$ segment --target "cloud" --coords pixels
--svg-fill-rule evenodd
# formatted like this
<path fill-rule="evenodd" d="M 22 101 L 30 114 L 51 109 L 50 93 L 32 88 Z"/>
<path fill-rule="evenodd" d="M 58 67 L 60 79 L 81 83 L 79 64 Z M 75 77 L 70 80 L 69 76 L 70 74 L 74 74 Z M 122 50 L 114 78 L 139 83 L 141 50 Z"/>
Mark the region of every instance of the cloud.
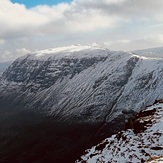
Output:
<path fill-rule="evenodd" d="M 34 49 L 45 48 L 51 46 L 75 43 L 85 43 L 94 42 L 101 43 L 112 42 L 107 44 L 109 48 L 117 48 L 117 50 L 121 48 L 127 50 L 133 48 L 138 48 L 159 45 L 162 43 L 162 36 L 160 36 L 163 31 L 163 16 L 162 11 L 163 1 L 159 0 L 155 1 L 151 0 L 89 0 L 74 0 L 70 3 L 62 3 L 52 6 L 41 5 L 33 8 L 27 9 L 24 5 L 13 3 L 9 0 L 0 0 L 0 6 L 3 6 L 0 11 L 0 51 L 7 56 L 8 54 L 4 51 L 15 51 L 17 49 L 25 48 L 33 50 Z M 138 44 L 136 40 L 142 40 L 142 45 Z M 150 39 L 156 39 L 157 44 L 153 41 Z M 129 40 L 126 42 L 123 40 Z"/>
<path fill-rule="evenodd" d="M 109 27 L 114 25 L 118 19 L 116 16 L 111 16 L 107 15 L 101 10 L 95 8 L 88 10 L 84 3 L 81 5 L 80 1 L 74 1 L 70 4 L 64 3 L 54 6 L 45 6 L 47 5 L 40 6 L 30 9 L 26 9 L 24 5 L 16 4 L 11 3 L 9 0 L 2 0 L 0 3 L 1 6 L 4 6 L 2 10 L 0 10 L 0 21 L 4 23 L 1 25 L 1 29 L 0 36 L 8 38 L 9 34 L 12 38 L 13 37 L 22 35 L 23 36 L 27 34 L 30 35 L 42 35 L 51 33 L 56 34 L 72 32 L 86 32 L 100 28 L 104 28 Z M 94 3 L 92 0 L 90 3 Z"/>
<path fill-rule="evenodd" d="M 31 51 L 24 48 L 20 48 L 22 49 L 17 49 L 13 51 L 7 51 L 9 50 L 4 51 L 1 55 L 1 61 L 10 61 L 14 60 L 19 57 L 27 54 L 30 53 L 30 52 Z"/>
<path fill-rule="evenodd" d="M 0 40 L 0 45 L 1 45 L 5 44 L 5 40 L 1 39 Z"/>
<path fill-rule="evenodd" d="M 44 23 L 48 22 L 47 17 L 36 12 L 31 10 L 26 9 L 24 5 L 16 4 L 11 3 L 9 0 L 1 0 L 0 2 L 0 6 L 4 6 L 3 7 L 0 11 L 0 21 L 3 22 L 0 26 L 1 27 L 0 36 L 3 37 L 7 36 L 11 34 L 17 36 L 18 33 L 18 38 L 21 34 L 24 35 L 26 31 L 27 32 L 31 33 L 32 31 L 36 29 L 40 26 L 46 24 Z M 15 34 L 12 34 L 13 33 Z"/>
<path fill-rule="evenodd" d="M 62 3 L 58 5 L 54 6 L 48 6 L 44 5 L 29 9 L 26 9 L 24 5 L 22 5 L 15 3 L 14 4 L 8 0 L 1 0 L 0 5 L 4 7 L 0 11 L 0 21 L 4 23 L 1 25 L 1 29 L 0 36 L 11 35 L 14 37 L 18 35 L 32 34 L 48 34 L 50 33 L 55 34 L 73 32 L 87 32 L 93 30 L 112 27 L 116 26 L 119 22 L 124 21 L 132 21 L 133 18 L 138 19 L 138 21 L 149 21 L 153 19 L 157 19 L 162 21 L 162 9 L 163 1 L 159 0 L 156 3 L 152 0 L 143 0 L 145 1 L 137 0 L 84 0 L 73 0 L 71 4 L 66 3 Z M 158 12 L 160 14 L 158 17 Z M 16 34 L 16 35 L 11 34 L 13 33 Z"/>
<path fill-rule="evenodd" d="M 138 46 L 140 50 L 141 49 L 145 49 L 151 47 L 149 48 L 156 47 L 161 47 L 163 44 L 163 35 L 157 35 L 155 36 L 146 38 L 131 40 L 119 40 L 104 42 L 104 46 L 107 47 L 112 47 L 109 49 L 114 50 L 120 50 L 118 49 L 126 51 L 126 49 L 129 51 L 138 50 Z"/>

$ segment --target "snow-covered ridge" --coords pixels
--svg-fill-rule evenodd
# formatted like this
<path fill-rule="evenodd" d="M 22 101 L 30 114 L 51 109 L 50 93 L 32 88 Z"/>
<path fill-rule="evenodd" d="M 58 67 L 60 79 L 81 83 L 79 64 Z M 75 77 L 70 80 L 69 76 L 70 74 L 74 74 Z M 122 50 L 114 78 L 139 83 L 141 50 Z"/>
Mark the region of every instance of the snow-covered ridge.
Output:
<path fill-rule="evenodd" d="M 152 163 L 155 161 L 150 161 L 148 162 L 148 160 L 153 160 L 157 161 L 162 160 L 160 156 L 163 156 L 163 100 L 160 100 L 155 102 L 152 106 L 147 107 L 146 109 L 135 115 L 135 117 L 129 121 L 130 127 L 132 129 L 129 129 L 125 131 L 119 132 L 118 134 L 114 135 L 111 137 L 106 139 L 101 143 L 97 145 L 86 151 L 86 154 L 82 156 L 80 161 L 76 161 L 76 163 L 80 163 L 84 162 L 91 163 L 101 162 L 106 163 L 120 163 L 133 162 L 131 163 L 145 162 Z"/>
<path fill-rule="evenodd" d="M 18 59 L 23 59 L 27 57 L 31 59 L 44 60 L 46 60 L 50 58 L 52 59 L 71 58 L 76 58 L 93 57 L 103 55 L 104 55 L 104 52 L 104 51 L 111 52 L 109 49 L 102 47 L 96 44 L 85 45 L 75 44 L 77 45 L 66 46 L 53 48 L 42 50 L 32 52 L 29 54 L 21 57 Z M 154 48 L 139 50 L 132 51 L 130 54 L 133 55 L 146 59 L 159 59 L 163 58 L 163 47 L 159 47 L 161 48 Z M 121 52 L 122 54 L 122 51 L 117 51 L 118 53 Z M 105 54 L 106 56 L 107 54 L 107 53 Z"/>
<path fill-rule="evenodd" d="M 53 59 L 68 58 L 78 58 L 91 57 L 100 56 L 101 54 L 104 55 L 104 50 L 109 51 L 109 50 L 93 44 L 94 45 L 74 45 L 62 47 L 53 48 L 44 50 L 36 51 L 29 54 L 28 53 L 28 58 L 32 59 L 47 60 L 49 58 Z M 23 56 L 18 59 L 22 59 L 26 57 L 27 56 Z M 102 50 L 102 54 L 101 52 Z M 107 55 L 106 53 L 105 55 Z"/>
<path fill-rule="evenodd" d="M 31 59 L 47 60 L 49 58 L 53 59 L 68 58 L 76 58 L 93 57 L 103 55 L 105 51 L 110 52 L 112 51 L 108 50 L 110 49 L 104 48 L 96 44 L 86 45 L 81 45 L 77 44 L 76 45 L 66 46 L 53 48 L 37 51 L 29 53 L 31 54 L 26 55 Z M 137 56 L 144 59 L 158 59 L 163 58 L 163 48 L 150 48 L 152 49 L 136 50 L 131 52 L 130 54 L 134 56 Z M 23 59 L 27 56 L 22 56 L 24 57 L 20 57 L 19 59 Z M 122 51 L 117 51 L 118 54 L 120 52 L 123 53 Z M 107 52 L 105 55 L 107 56 Z"/>

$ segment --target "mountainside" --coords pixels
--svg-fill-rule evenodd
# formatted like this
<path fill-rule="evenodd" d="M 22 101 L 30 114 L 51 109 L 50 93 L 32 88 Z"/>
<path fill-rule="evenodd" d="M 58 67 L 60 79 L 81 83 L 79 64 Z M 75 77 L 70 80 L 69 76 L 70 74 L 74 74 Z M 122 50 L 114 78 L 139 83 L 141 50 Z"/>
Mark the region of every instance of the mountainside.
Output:
<path fill-rule="evenodd" d="M 163 156 L 163 101 L 161 100 L 162 101 L 158 101 L 153 105 L 148 107 L 144 110 L 134 116 L 134 118 L 130 119 L 128 126 L 132 129 L 125 130 L 127 131 L 122 131 L 117 134 L 112 136 L 112 137 L 106 139 L 101 143 L 95 146 L 88 150 L 87 150 L 85 155 L 80 158 L 82 159 L 75 162 L 78 163 L 95 163 L 99 162 L 108 163 L 116 163 L 114 162 L 123 163 L 130 162 L 134 163 L 141 162 L 141 163 L 146 162 L 161 162 L 161 156 Z"/>
<path fill-rule="evenodd" d="M 162 72 L 163 68 L 163 59 L 156 59 L 140 57 L 132 54 L 133 53 L 117 52 L 113 52 L 103 48 L 84 46 L 71 46 L 71 47 L 47 50 L 28 55 L 18 59 L 3 73 L 3 79 L 0 84 L 1 99 L 6 99 L 14 97 L 14 102 L 20 101 L 18 103 L 28 109 L 36 109 L 40 111 L 44 111 L 49 114 L 53 114 L 65 119 L 72 117 L 78 120 L 89 122 L 100 121 L 109 121 L 121 114 L 123 108 L 131 109 L 138 111 L 146 105 L 151 104 L 156 99 L 162 98 L 163 86 Z M 10 93 L 12 90 L 12 96 Z"/>
<path fill-rule="evenodd" d="M 3 74 L 0 80 L 0 124 L 2 127 L 0 130 L 0 158 L 1 160 L 19 163 L 23 159 L 25 163 L 40 163 L 49 162 L 72 163 L 80 156 L 84 150 L 89 148 L 98 143 L 102 140 L 118 132 L 125 128 L 125 121 L 136 112 L 151 104 L 157 99 L 163 99 L 163 59 L 159 58 L 155 58 L 145 57 L 121 51 L 111 51 L 107 49 L 96 46 L 86 46 L 75 45 L 71 46 L 45 50 L 32 53 L 19 58 L 11 64 L 7 70 Z"/>

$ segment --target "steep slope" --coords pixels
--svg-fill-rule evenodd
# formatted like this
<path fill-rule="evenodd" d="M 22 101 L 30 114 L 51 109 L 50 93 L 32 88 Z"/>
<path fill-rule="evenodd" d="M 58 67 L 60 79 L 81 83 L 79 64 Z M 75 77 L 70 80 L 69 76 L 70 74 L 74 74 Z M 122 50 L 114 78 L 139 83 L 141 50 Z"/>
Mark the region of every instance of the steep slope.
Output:
<path fill-rule="evenodd" d="M 79 110 L 81 111 L 81 114 L 87 114 L 84 108 L 93 107 L 96 101 L 98 106 L 98 102 L 97 99 L 101 96 L 107 96 L 107 94 L 114 95 L 109 91 L 106 95 L 105 84 L 109 85 L 107 89 L 111 89 L 119 95 L 119 89 L 124 85 L 125 85 L 138 59 L 137 57 L 131 57 L 131 55 L 123 52 L 116 53 L 110 51 L 106 49 L 102 49 L 94 47 L 83 47 L 83 51 L 81 47 L 76 46 L 64 51 L 59 52 L 55 53 L 52 49 L 49 53 L 46 50 L 46 55 L 41 55 L 45 53 L 43 52 L 27 56 L 25 58 L 21 58 L 14 62 L 10 68 L 3 74 L 5 80 L 8 84 L 4 83 L 4 85 L 0 88 L 5 88 L 3 97 L 9 92 L 8 88 L 10 89 L 15 88 L 15 84 L 19 87 L 12 93 L 21 95 L 22 93 L 23 101 L 27 101 L 27 104 L 32 104 L 26 107 L 42 109 L 50 109 L 50 112 L 61 114 L 72 114 L 70 112 L 74 107 L 77 109 L 73 109 L 73 113 L 80 115 Z M 107 101 L 106 99 L 103 105 L 107 105 Z M 106 83 L 108 80 L 112 80 L 108 84 Z M 115 81 L 119 78 L 119 79 L 123 81 Z M 112 82 L 116 86 L 113 88 Z M 99 108 L 93 108 L 96 110 Z M 8 85 L 7 88 L 4 86 Z M 56 109 L 59 107 L 61 109 Z M 110 100 L 113 101 L 114 99 Z"/>
<path fill-rule="evenodd" d="M 18 59 L 3 73 L 4 80 L 1 81 L 0 86 L 1 98 L 6 99 L 14 97 L 14 102 L 19 101 L 20 105 L 23 105 L 25 108 L 36 109 L 40 111 L 45 111 L 49 114 L 53 114 L 65 119 L 65 120 L 71 118 L 87 122 L 102 121 L 109 121 L 118 116 L 123 108 L 131 108 L 135 110 L 139 110 L 152 102 L 156 99 L 162 97 L 163 87 L 162 85 L 163 81 L 162 77 L 163 61 L 162 59 L 155 59 L 139 57 L 130 53 L 120 52 L 114 52 L 97 47 L 83 46 L 70 46 L 72 47 L 67 47 L 42 51 L 28 55 Z M 130 101 L 127 103 L 123 101 Z"/>
<path fill-rule="evenodd" d="M 19 163 L 23 159 L 25 163 L 32 162 L 40 163 L 49 162 L 72 163 L 80 156 L 84 150 L 98 143 L 105 138 L 125 128 L 125 122 L 131 115 L 124 114 L 124 109 L 132 114 L 151 104 L 157 99 L 163 98 L 163 59 L 157 58 L 148 58 L 133 54 L 120 51 L 111 51 L 107 49 L 96 46 L 88 46 L 72 45 L 74 46 L 64 47 L 35 52 L 19 58 L 4 72 L 0 82 L 0 123 L 1 127 L 0 131 L 0 159 L 6 161 Z"/>
<path fill-rule="evenodd" d="M 117 162 L 118 163 L 133 162 L 131 163 L 144 162 L 148 162 L 146 161 L 152 162 L 162 160 L 161 157 L 163 154 L 163 102 L 161 99 L 158 103 L 158 101 L 153 105 L 148 107 L 144 110 L 139 113 L 137 113 L 133 119 L 130 119 L 130 127 L 133 129 L 127 129 L 129 130 L 119 132 L 118 134 L 114 135 L 111 137 L 106 139 L 101 143 L 88 150 L 87 150 L 85 155 L 81 157 L 81 161 L 75 161 L 78 163 L 85 163 L 83 162 L 92 163 L 101 162 L 106 163 L 110 162 L 111 163 Z"/>

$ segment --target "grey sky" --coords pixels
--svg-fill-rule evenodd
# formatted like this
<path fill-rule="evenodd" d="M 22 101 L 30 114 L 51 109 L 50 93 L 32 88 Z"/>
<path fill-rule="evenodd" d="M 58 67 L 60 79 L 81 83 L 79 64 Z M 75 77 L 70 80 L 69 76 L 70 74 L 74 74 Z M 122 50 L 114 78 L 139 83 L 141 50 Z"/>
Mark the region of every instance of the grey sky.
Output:
<path fill-rule="evenodd" d="M 163 1 L 161 0 L 153 1 L 155 0 L 81 0 L 74 0 L 70 3 L 64 3 L 54 6 L 37 6 L 28 10 L 24 5 L 14 4 L 9 0 L 0 0 L 0 6 L 2 6 L 0 12 L 0 61 L 15 59 L 17 57 L 38 49 L 42 49 L 73 44 L 85 44 L 96 43 L 114 50 L 130 50 L 153 47 L 162 46 L 163 42 L 163 16 L 162 11 Z"/>

